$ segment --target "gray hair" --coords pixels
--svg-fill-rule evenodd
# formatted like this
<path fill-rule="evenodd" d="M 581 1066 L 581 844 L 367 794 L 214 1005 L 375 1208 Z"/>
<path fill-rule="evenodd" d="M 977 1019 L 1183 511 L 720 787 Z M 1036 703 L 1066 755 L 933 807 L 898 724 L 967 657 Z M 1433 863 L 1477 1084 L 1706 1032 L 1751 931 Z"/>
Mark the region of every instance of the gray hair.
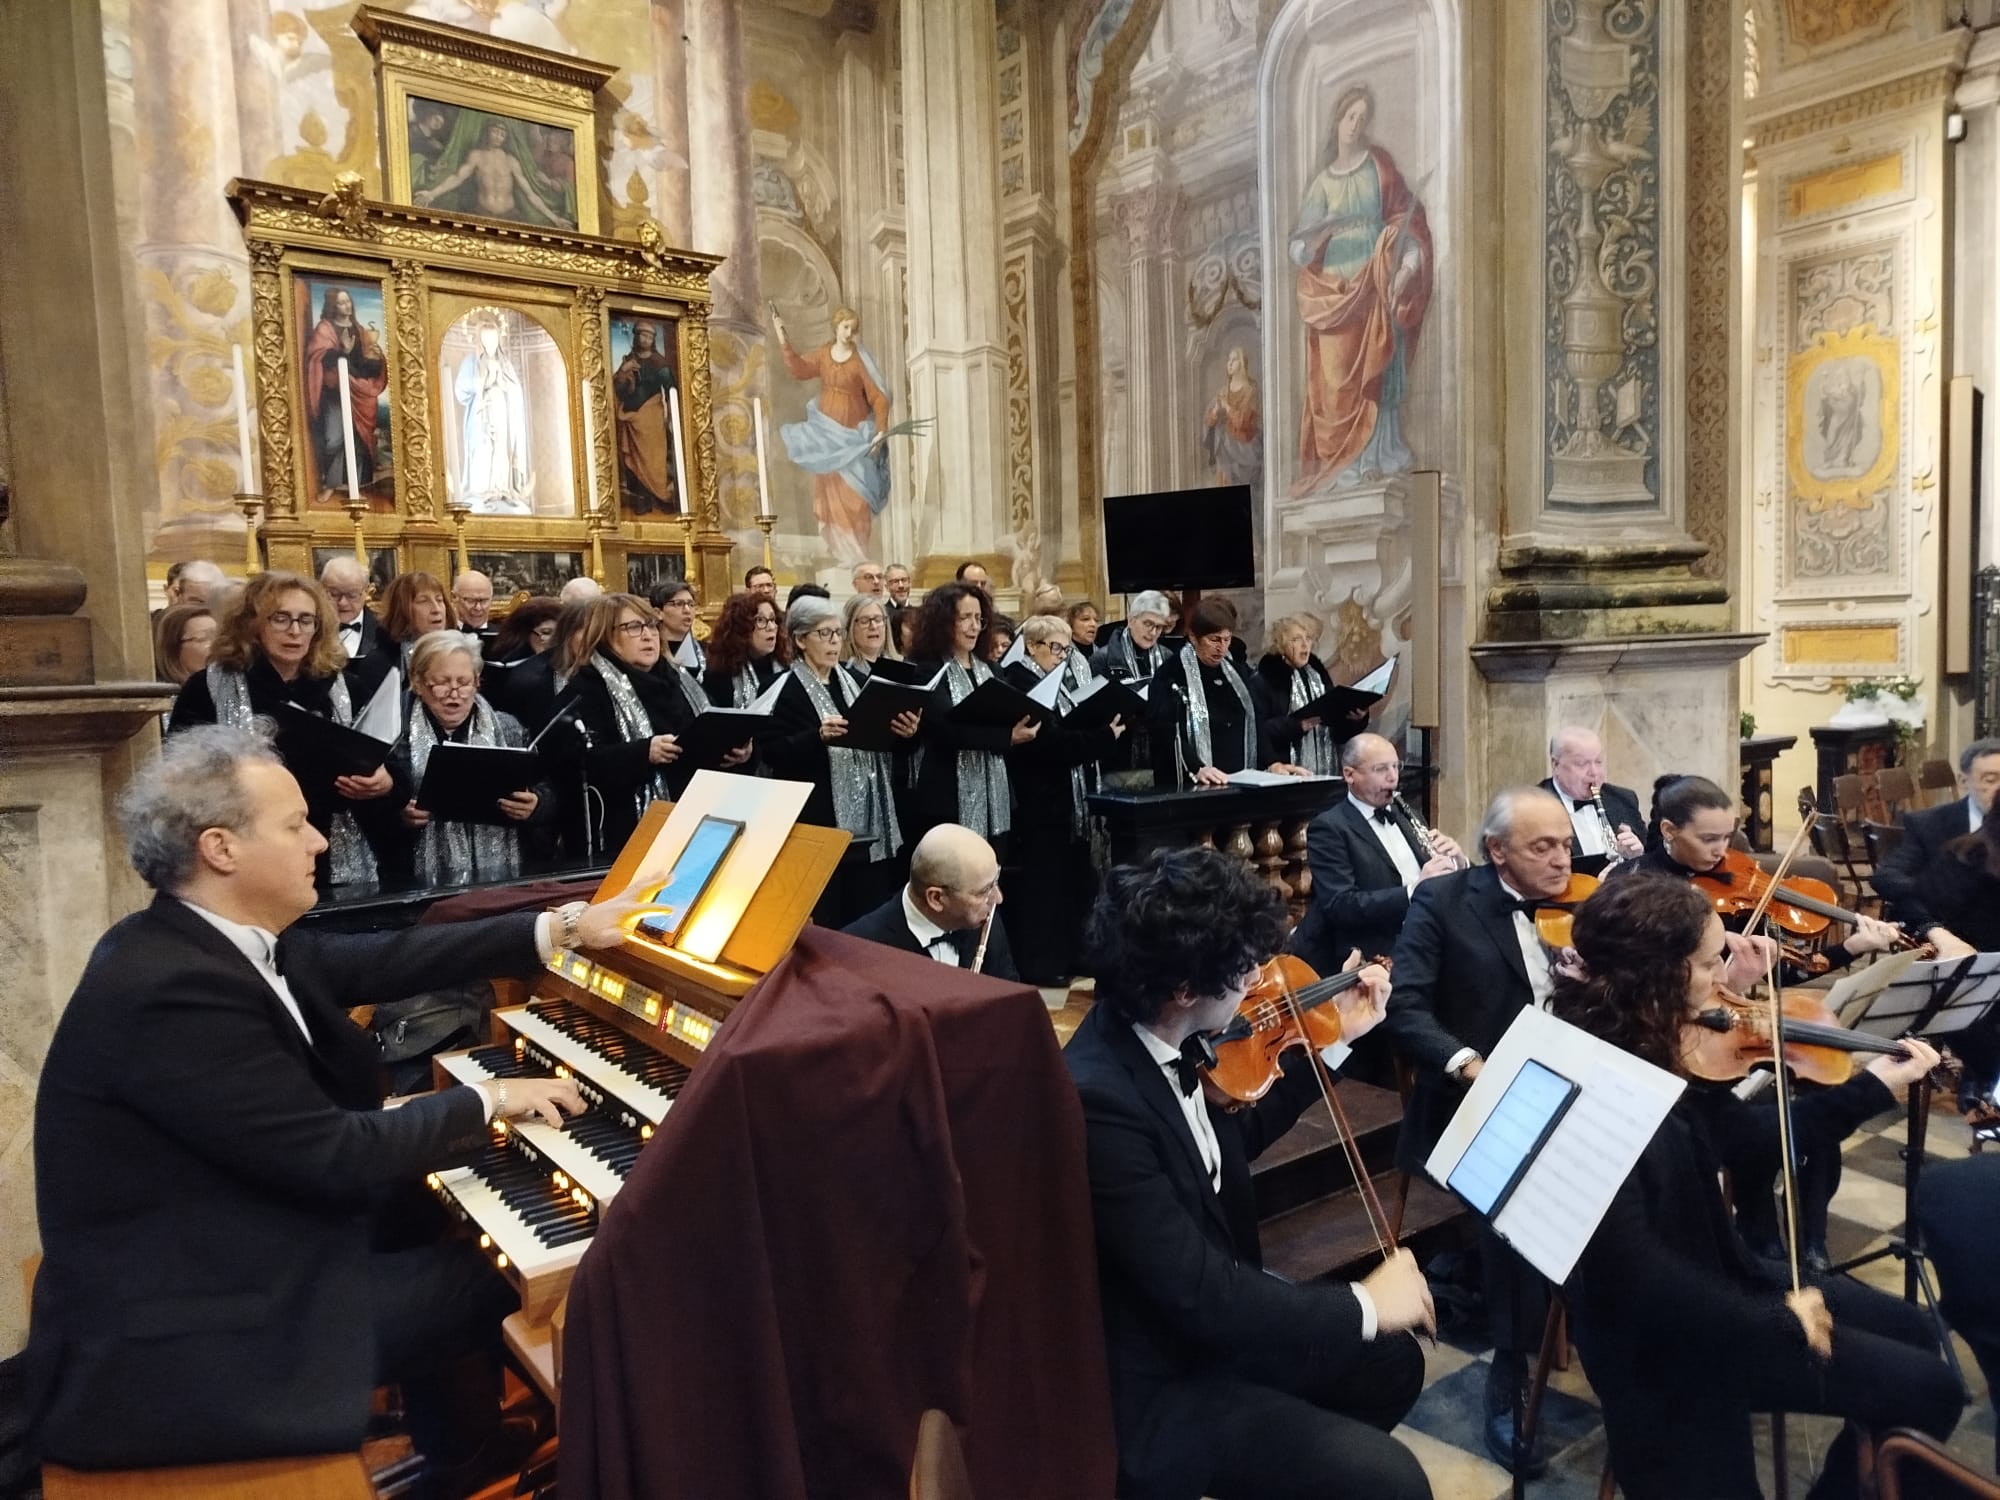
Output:
<path fill-rule="evenodd" d="M 842 617 L 839 608 L 834 605 L 829 597 L 814 595 L 802 595 L 791 602 L 785 617 L 785 624 L 788 635 L 795 639 L 829 621 L 839 621 Z"/>
<path fill-rule="evenodd" d="M 1601 737 L 1594 731 L 1584 727 L 1571 725 L 1558 729 L 1549 741 L 1549 757 L 1552 763 L 1561 758 L 1569 742 L 1580 736 L 1587 736 L 1601 741 Z"/>
<path fill-rule="evenodd" d="M 347 578 L 364 586 L 368 580 L 368 571 L 351 554 L 341 553 L 330 558 L 321 570 L 319 577 L 323 586 L 330 578 L 339 577 Z"/>
<path fill-rule="evenodd" d="M 1987 737 L 1973 741 L 1962 750 L 1959 759 L 1960 774 L 1969 775 L 1975 762 L 1985 756 L 2000 754 L 2000 737 Z"/>
<path fill-rule="evenodd" d="M 1171 622 L 1173 613 L 1165 593 L 1155 590 L 1149 590 L 1140 593 L 1132 599 L 1127 612 L 1127 619 L 1140 614 L 1153 614 Z"/>
<path fill-rule="evenodd" d="M 198 840 L 204 829 L 219 828 L 240 832 L 253 820 L 254 810 L 238 769 L 248 763 L 284 765 L 273 744 L 270 721 L 260 718 L 248 729 L 219 725 L 200 726 L 176 733 L 167 740 L 160 756 L 140 771 L 118 800 L 118 815 L 135 871 L 155 890 L 171 894 L 184 887 L 196 869 Z"/>
<path fill-rule="evenodd" d="M 426 633 L 418 639 L 411 649 L 408 665 L 408 677 L 413 684 L 418 678 L 427 676 L 436 663 L 449 655 L 464 654 L 469 658 L 475 679 L 481 675 L 483 667 L 482 647 L 478 636 L 474 633 L 440 628 Z"/>
<path fill-rule="evenodd" d="M 1488 806 L 1477 833 L 1477 848 L 1482 855 L 1488 854 L 1491 841 L 1505 841 L 1510 834 L 1520 807 L 1525 801 L 1540 799 L 1556 804 L 1553 794 L 1538 786 L 1515 786 L 1502 789 Z"/>

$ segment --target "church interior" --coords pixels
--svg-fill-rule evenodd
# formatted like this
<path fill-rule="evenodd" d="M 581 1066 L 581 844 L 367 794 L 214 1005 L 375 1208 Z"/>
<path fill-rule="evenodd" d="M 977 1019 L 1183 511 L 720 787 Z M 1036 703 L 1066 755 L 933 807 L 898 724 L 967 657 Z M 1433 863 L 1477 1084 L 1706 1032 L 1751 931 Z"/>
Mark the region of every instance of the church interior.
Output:
<path fill-rule="evenodd" d="M 2000 1224 L 2000 1182 L 1975 1182 L 2000 1115 L 1980 1036 L 2000 921 L 2000 420 L 2000 0 L 19 0 L 0 7 L 0 954 L 0 1481 L 2 1495 L 1010 1496 L 1999 1494 L 1985 1360 L 2000 1332 L 1949 1256 Z M 1581 1036 L 1616 964 L 1602 928 L 1625 886 L 1692 886 L 1730 928 L 1720 955 L 1865 1031 L 1870 1007 L 1929 984 L 1892 1035 L 1959 1041 L 1946 1082 L 1926 1041 L 1849 1049 L 1824 1089 L 1783 1048 L 1741 1091 L 1769 1170 L 1720 1156 L 1741 1240 L 1793 1278 L 1765 1295 L 1802 1353 L 1832 1307 L 1817 1401 L 1716 1397 L 1750 1355 L 1676 1366 L 1741 1429 L 1700 1489 L 1630 1425 L 1646 1390 L 1591 1275 L 1660 1148 L 1637 1137 L 1564 1258 L 1521 1225 L 1543 1148 L 1595 1130 L 1596 1052 L 1495 1200 L 1437 1169 L 1471 1111 L 1530 1107 L 1485 1066 L 1542 1020 Z M 318 1329 L 329 1305 L 362 1327 L 380 1245 L 287 1260 L 270 1243 L 379 1230 L 391 1185 L 484 1258 L 500 1435 L 449 1463 L 418 1390 Z M 1251 1348 L 1340 1313 L 1367 1362 L 1426 1339 L 1408 1400 L 1342 1415 L 1264 1476 L 1219 1457 L 1247 1353 L 1198 1408 L 1144 1405 L 1169 1364 L 1198 1385 L 1218 1318 Z M 1282 1012 L 1292 1059 L 1220 1104 L 1214 1030 L 1161 1031 L 1209 992 L 1154 974 L 1148 914 L 1179 899 L 1257 972 L 1237 1037 Z M 1145 1070 L 1173 1169 L 1223 1210 L 1161 1231 L 1112 1227 L 1147 1192 L 1099 1062 Z M 148 1159 L 257 1228 L 177 1250 L 189 1274 L 125 1281 L 120 1236 L 172 1234 L 170 1209 L 112 1200 Z M 383 1093 L 433 1099 L 435 1170 L 413 1156 L 336 1215 L 270 1163 L 389 1148 Z M 166 957 L 238 967 L 254 1002 L 212 1060 L 233 1107 L 115 1080 L 226 1024 Z M 315 886 L 254 901 L 244 798 L 277 766 Z M 1925 1369 L 1850 1368 L 1868 1316 L 1814 1280 L 1841 1273 L 1919 1321 Z M 1487 891 L 1519 993 L 1488 1031 L 1449 902 Z M 294 1365 L 228 1373 L 258 1318 L 284 1326 Z M 1661 1080 L 1704 1079 L 1617 1031 L 1589 1040 Z M 1308 1015 L 1353 948 L 1361 963 L 1328 1038 Z M 261 1084 L 248 1026 L 325 1113 Z M 1185 1230 L 1184 1286 L 1132 1290 Z M 1700 965 L 1649 914 L 1650 969 Z M 1645 1419 L 1699 1448 L 1699 1402 Z M 1941 1371 L 1959 1383 L 1947 1421 L 1911 1395 Z M 200 1429 L 232 1402 L 298 1414 Z M 1297 1126 L 1241 1151 L 1259 1111 Z"/>

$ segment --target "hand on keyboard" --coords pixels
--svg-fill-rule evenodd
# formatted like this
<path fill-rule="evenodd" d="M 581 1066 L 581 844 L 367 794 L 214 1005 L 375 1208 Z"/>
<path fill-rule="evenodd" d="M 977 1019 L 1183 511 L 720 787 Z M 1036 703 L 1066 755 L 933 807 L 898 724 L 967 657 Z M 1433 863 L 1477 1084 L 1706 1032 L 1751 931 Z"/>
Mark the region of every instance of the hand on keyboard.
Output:
<path fill-rule="evenodd" d="M 562 1128 L 565 1116 L 583 1114 L 585 1104 L 575 1082 L 568 1078 L 512 1078 L 505 1080 L 505 1112 L 497 1117 L 514 1120 L 538 1117 L 552 1127 Z"/>

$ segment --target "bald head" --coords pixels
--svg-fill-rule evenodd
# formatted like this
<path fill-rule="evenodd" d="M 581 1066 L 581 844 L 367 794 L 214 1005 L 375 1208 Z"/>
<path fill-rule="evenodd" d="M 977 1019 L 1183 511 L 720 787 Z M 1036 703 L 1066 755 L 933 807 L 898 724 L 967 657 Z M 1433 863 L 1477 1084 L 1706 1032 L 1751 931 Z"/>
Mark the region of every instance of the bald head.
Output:
<path fill-rule="evenodd" d="M 1400 752 L 1392 742 L 1376 733 L 1361 733 L 1352 737 L 1343 745 L 1341 754 L 1342 774 L 1351 795 L 1366 806 L 1376 809 L 1386 808 L 1398 787 L 1400 774 Z"/>
<path fill-rule="evenodd" d="M 601 595 L 603 591 L 601 585 L 593 578 L 586 576 L 577 576 L 565 582 L 559 594 L 559 601 L 565 604 L 586 601 Z"/>
<path fill-rule="evenodd" d="M 482 572 L 468 569 L 458 575 L 452 584 L 452 591 L 462 625 L 467 630 L 482 630 L 487 626 L 494 593 L 491 578 Z"/>
<path fill-rule="evenodd" d="M 923 836 L 912 853 L 909 892 L 912 902 L 940 929 L 950 932 L 979 926 L 1002 898 L 998 888 L 999 862 L 989 842 L 972 830 L 958 824 L 939 824 Z"/>
<path fill-rule="evenodd" d="M 1572 726 L 1560 729 L 1551 739 L 1549 748 L 1551 775 L 1559 788 L 1574 801 L 1588 798 L 1594 789 L 1604 784 L 1606 777 L 1605 755 L 1601 739 L 1596 733 L 1586 728 Z"/>

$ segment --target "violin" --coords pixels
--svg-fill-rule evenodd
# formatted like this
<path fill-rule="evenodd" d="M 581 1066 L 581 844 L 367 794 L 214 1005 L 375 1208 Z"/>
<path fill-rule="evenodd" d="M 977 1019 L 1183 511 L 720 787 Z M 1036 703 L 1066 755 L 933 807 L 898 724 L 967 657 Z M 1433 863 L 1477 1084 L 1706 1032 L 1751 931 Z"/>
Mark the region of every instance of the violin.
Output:
<path fill-rule="evenodd" d="M 1717 865 L 1692 877 L 1694 885 L 1708 897 L 1715 912 L 1724 918 L 1750 912 L 1768 899 L 1767 917 L 1780 928 L 1799 937 L 1812 937 L 1824 932 L 1834 920 L 1853 926 L 1858 924 L 1859 916 L 1838 906 L 1835 889 L 1814 878 L 1791 876 L 1779 885 L 1747 852 L 1727 848 Z M 1919 940 L 1903 934 L 1897 946 L 1913 949 Z"/>
<path fill-rule="evenodd" d="M 1855 1053 L 1907 1056 L 1909 1050 L 1899 1042 L 1844 1028 L 1824 1005 L 1800 990 L 1782 992 L 1780 1030 L 1785 1068 L 1801 1079 L 1818 1084 L 1837 1085 L 1853 1077 Z M 1741 1079 L 1753 1066 L 1773 1060 L 1772 1028 L 1768 1007 L 1718 988 L 1715 1005 L 1701 1012 L 1684 1028 L 1682 1065 L 1691 1077 L 1717 1082 Z M 1962 1065 L 1949 1056 L 1932 1077 L 1942 1087 L 1955 1090 L 1955 1081 L 1947 1082 Z"/>
<path fill-rule="evenodd" d="M 1534 912 L 1533 919 L 1538 938 L 1551 949 L 1571 947 L 1574 910 L 1598 890 L 1600 882 L 1596 876 L 1572 872 L 1562 892 L 1548 899 Z"/>
<path fill-rule="evenodd" d="M 1359 984 L 1361 969 L 1322 979 L 1310 965 L 1294 955 L 1281 954 L 1262 966 L 1230 1023 L 1197 1043 L 1204 1056 L 1201 1068 L 1210 1094 L 1219 1104 L 1243 1106 L 1262 1098 L 1280 1077 L 1283 1052 L 1300 1046 L 1316 1053 L 1343 1040 L 1339 1007 L 1329 1003 Z M 1378 958 L 1374 962 L 1386 968 L 1389 960 Z"/>

